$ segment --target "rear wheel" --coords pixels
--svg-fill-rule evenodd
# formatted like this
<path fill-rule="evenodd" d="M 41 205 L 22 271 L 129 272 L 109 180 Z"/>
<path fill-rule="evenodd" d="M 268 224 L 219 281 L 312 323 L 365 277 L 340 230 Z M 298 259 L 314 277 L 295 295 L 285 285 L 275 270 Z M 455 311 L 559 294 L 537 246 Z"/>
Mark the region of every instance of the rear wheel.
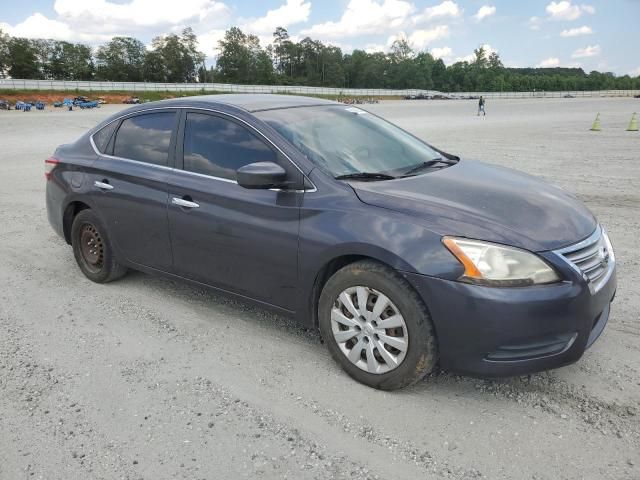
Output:
<path fill-rule="evenodd" d="M 437 360 L 437 349 L 434 331 L 427 309 L 419 296 L 402 276 L 390 268 L 372 261 L 362 261 L 348 265 L 337 272 L 328 280 L 321 294 L 319 304 L 319 324 L 322 335 L 332 355 L 347 373 L 360 382 L 372 387 L 385 390 L 393 390 L 415 383 L 432 370 Z"/>
<path fill-rule="evenodd" d="M 78 213 L 74 219 L 71 230 L 72 247 L 76 261 L 82 272 L 91 280 L 98 283 L 106 283 L 122 277 L 126 272 L 126 268 L 117 261 L 106 229 L 97 215 L 91 209 L 85 209 Z"/>

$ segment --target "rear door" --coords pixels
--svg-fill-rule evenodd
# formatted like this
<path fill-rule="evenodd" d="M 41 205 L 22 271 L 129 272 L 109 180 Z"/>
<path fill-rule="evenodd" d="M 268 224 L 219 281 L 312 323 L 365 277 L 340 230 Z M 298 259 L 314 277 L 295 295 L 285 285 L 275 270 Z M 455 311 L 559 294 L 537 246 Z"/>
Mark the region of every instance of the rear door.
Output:
<path fill-rule="evenodd" d="M 129 262 L 164 271 L 171 271 L 172 260 L 168 229 L 167 208 L 167 176 L 173 167 L 178 111 L 174 109 L 141 112 L 119 121 L 109 139 L 99 138 L 98 132 L 94 136 L 94 142 L 100 140 L 105 143 L 104 148 L 97 147 L 101 152 L 90 173 L 94 202 L 107 224 L 109 234 L 119 253 Z"/>
<path fill-rule="evenodd" d="M 169 220 L 175 272 L 185 277 L 230 291 L 289 310 L 294 309 L 297 286 L 297 264 L 299 213 L 302 191 L 251 190 L 239 186 L 235 180 L 237 168 L 253 162 L 272 161 L 281 164 L 292 178 L 302 183 L 302 173 L 269 142 L 251 127 L 232 117 L 201 111 L 186 111 L 183 116 L 176 152 L 177 164 L 169 179 Z"/>

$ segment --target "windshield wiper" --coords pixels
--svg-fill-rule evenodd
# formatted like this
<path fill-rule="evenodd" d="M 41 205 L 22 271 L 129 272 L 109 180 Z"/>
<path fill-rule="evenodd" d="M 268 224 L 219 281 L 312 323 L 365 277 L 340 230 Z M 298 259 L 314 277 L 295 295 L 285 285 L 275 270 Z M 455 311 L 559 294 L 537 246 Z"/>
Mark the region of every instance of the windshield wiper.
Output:
<path fill-rule="evenodd" d="M 356 172 L 352 173 L 346 174 L 336 176 L 335 179 L 341 180 L 345 179 L 366 180 L 391 180 L 396 178 L 394 176 L 382 173 L 362 172 Z"/>
<path fill-rule="evenodd" d="M 454 160 L 439 158 L 423 162 L 411 168 L 403 173 L 402 177 L 410 176 L 415 174 L 424 169 L 429 168 L 440 163 L 448 165 L 453 165 L 458 162 Z"/>

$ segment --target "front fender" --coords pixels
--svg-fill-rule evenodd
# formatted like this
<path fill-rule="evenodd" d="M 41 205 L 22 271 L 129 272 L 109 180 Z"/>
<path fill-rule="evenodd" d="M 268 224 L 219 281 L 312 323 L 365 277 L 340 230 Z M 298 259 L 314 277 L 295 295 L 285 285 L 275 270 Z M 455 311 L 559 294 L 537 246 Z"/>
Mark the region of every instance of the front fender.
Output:
<path fill-rule="evenodd" d="M 441 243 L 441 235 L 433 232 L 406 215 L 386 209 L 365 204 L 350 189 L 327 195 L 306 195 L 301 210 L 300 231 L 299 264 L 301 295 L 301 311 L 308 317 L 314 297 L 314 285 L 319 273 L 332 261 L 347 256 L 360 256 L 374 259 L 401 271 L 453 280 L 458 278 L 463 272 L 463 267 Z"/>

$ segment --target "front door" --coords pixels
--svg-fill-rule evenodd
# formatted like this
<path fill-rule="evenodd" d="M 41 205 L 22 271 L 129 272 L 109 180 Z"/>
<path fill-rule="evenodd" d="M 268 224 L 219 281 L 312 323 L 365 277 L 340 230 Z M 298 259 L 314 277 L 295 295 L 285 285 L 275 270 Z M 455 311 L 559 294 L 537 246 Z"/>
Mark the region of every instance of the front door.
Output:
<path fill-rule="evenodd" d="M 169 225 L 175 272 L 182 276 L 289 310 L 296 304 L 299 209 L 303 193 L 299 191 L 252 190 L 241 187 L 235 181 L 236 170 L 246 164 L 262 161 L 273 161 L 279 163 L 293 176 L 302 174 L 267 141 L 246 124 L 221 114 L 186 111 L 180 131 L 182 140 L 177 143 L 176 152 L 178 163 L 183 168 L 174 170 L 168 179 L 169 199 Z"/>

